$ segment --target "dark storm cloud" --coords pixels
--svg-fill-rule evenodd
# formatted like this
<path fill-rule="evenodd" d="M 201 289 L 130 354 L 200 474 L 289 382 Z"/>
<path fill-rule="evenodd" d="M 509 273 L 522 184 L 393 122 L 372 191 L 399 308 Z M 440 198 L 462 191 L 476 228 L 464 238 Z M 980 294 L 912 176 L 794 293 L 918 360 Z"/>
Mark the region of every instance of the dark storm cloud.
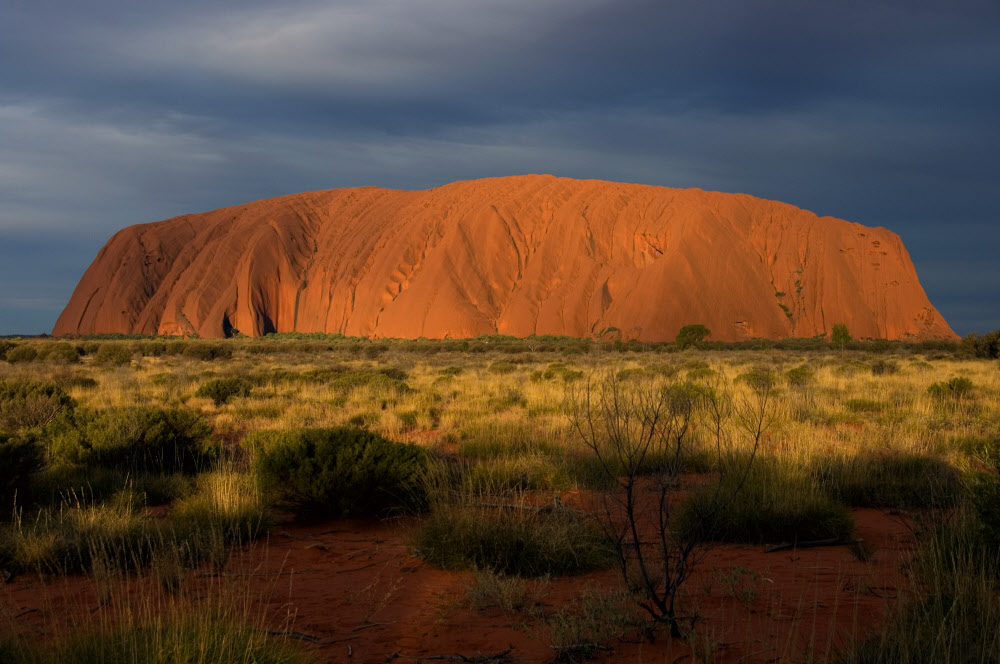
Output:
<path fill-rule="evenodd" d="M 901 233 L 932 300 L 959 332 L 1000 326 L 1000 295 L 975 274 L 992 274 L 997 231 L 1000 74 L 1000 9 L 991 2 L 699 3 L 592 0 L 458 0 L 319 2 L 13 1 L 0 24 L 0 251 L 2 280 L 24 296 L 0 301 L 0 331 L 45 329 L 43 310 L 53 320 L 102 240 L 124 225 L 300 190 L 368 184 L 419 189 L 458 179 L 532 172 L 747 192 Z M 47 261 L 7 240 L 11 233 L 39 242 L 54 235 L 81 238 L 58 250 L 59 271 L 41 285 L 36 267 Z"/>

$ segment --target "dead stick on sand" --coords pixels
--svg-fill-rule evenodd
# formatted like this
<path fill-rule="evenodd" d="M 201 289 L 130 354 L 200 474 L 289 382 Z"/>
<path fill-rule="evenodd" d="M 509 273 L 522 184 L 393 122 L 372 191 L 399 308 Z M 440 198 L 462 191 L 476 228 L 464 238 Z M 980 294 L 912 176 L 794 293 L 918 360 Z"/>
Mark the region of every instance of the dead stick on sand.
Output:
<path fill-rule="evenodd" d="M 795 542 L 787 542 L 769 547 L 763 552 L 768 553 L 792 549 L 811 548 L 825 546 L 830 546 L 845 545 L 851 543 L 851 540 L 843 540 L 836 537 L 831 539 L 816 540 L 793 543 Z"/>
<path fill-rule="evenodd" d="M 326 570 L 318 569 L 308 569 L 304 570 L 290 570 L 271 573 L 232 573 L 210 572 L 202 572 L 197 575 L 203 578 L 235 578 L 258 577 L 270 577 L 301 574 L 312 574 L 324 572 Z"/>
<path fill-rule="evenodd" d="M 393 624 L 398 621 L 393 621 L 389 622 L 367 623 L 353 629 L 352 632 L 356 632 L 373 627 L 381 626 L 385 626 Z"/>
<path fill-rule="evenodd" d="M 268 634 L 274 636 L 282 636 L 315 643 L 320 643 L 322 639 L 316 636 L 295 631 L 268 630 L 260 630 Z"/>
<path fill-rule="evenodd" d="M 416 656 L 404 655 L 398 651 L 391 654 L 387 657 L 386 662 L 390 662 L 398 658 L 412 659 L 420 661 L 425 660 L 439 660 L 461 662 L 471 664 L 505 664 L 515 661 L 511 654 L 513 647 L 511 646 L 507 650 L 491 654 L 478 653 L 477 655 L 471 657 L 457 654 L 455 655 L 440 655 Z"/>
<path fill-rule="evenodd" d="M 374 562 L 358 567 L 351 568 L 342 570 L 335 570 L 334 573 L 339 574 L 348 573 L 362 570 L 378 565 L 383 561 L 374 561 Z"/>

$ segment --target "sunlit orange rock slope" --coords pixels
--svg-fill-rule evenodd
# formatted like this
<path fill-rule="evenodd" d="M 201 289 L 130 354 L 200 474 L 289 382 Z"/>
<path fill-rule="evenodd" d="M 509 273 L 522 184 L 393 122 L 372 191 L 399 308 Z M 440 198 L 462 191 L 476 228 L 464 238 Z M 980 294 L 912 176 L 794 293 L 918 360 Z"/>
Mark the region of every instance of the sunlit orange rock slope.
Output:
<path fill-rule="evenodd" d="M 126 228 L 112 237 L 86 272 L 54 328 L 53 335 L 113 332 L 218 337 L 236 330 L 249 335 L 291 331 L 341 333 L 353 336 L 459 338 L 485 334 L 597 336 L 615 327 L 624 338 L 671 340 L 685 323 L 705 323 L 715 339 L 808 337 L 829 332 L 835 323 L 845 323 L 856 338 L 950 338 L 956 336 L 927 299 L 900 238 L 892 232 L 815 214 L 783 203 L 742 195 L 531 175 L 459 182 L 421 192 L 366 187 L 303 193 Z"/>

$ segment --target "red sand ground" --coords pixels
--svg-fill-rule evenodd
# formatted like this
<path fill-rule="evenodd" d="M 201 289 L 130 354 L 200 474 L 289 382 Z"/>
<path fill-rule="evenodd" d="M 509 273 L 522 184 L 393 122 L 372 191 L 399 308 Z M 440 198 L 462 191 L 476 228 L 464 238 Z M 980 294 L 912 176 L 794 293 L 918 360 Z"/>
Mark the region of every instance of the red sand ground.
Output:
<path fill-rule="evenodd" d="M 508 650 L 518 662 L 547 662 L 553 659 L 544 628 L 526 616 L 507 616 L 495 609 L 479 612 L 460 604 L 472 574 L 437 570 L 413 555 L 409 533 L 412 523 L 331 521 L 309 525 L 281 524 L 273 529 L 268 541 L 235 553 L 221 576 L 206 570 L 190 572 L 187 585 L 227 583 L 268 611 L 273 626 L 309 636 L 302 642 L 326 662 L 384 663 L 391 660 L 412 662 L 435 656 L 471 656 Z M 687 585 L 687 604 L 702 616 L 698 634 L 717 643 L 717 662 L 756 662 L 799 661 L 808 650 L 820 655 L 877 626 L 887 604 L 891 604 L 905 580 L 900 570 L 914 547 L 910 532 L 900 520 L 880 510 L 856 510 L 857 536 L 878 546 L 872 562 L 862 563 L 843 546 L 768 553 L 759 546 L 720 545 L 711 550 Z M 101 615 L 94 581 L 79 576 L 45 585 L 37 576 L 23 575 L 0 589 L 8 614 L 35 627 L 42 638 L 60 625 L 85 624 Z M 595 661 L 618 662 L 694 662 L 690 647 L 662 635 L 652 644 L 639 639 L 618 643 Z M 541 607 L 549 613 L 571 604 L 588 583 L 611 589 L 620 587 L 616 573 L 610 571 L 552 580 Z M 726 591 L 720 579 L 733 565 L 760 573 L 756 597 L 744 603 Z M 152 580 L 144 579 L 131 584 L 132 601 L 141 603 L 143 595 L 158 591 Z M 281 616 L 294 615 L 294 624 L 281 627 Z"/>

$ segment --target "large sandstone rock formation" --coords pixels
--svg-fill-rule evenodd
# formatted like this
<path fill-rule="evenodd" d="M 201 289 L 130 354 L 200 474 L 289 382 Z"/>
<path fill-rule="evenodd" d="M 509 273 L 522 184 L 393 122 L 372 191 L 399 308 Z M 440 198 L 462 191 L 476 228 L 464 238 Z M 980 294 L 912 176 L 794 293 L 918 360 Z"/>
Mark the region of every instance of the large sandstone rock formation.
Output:
<path fill-rule="evenodd" d="M 470 337 L 482 334 L 596 336 L 615 328 L 626 338 L 669 341 L 685 323 L 705 323 L 715 339 L 807 337 L 829 332 L 835 323 L 845 323 L 855 337 L 900 339 L 956 336 L 926 297 L 901 238 L 887 230 L 816 215 L 787 204 L 742 195 L 541 176 L 520 176 L 454 183 L 422 192 L 365 187 L 298 194 L 126 228 L 113 236 L 84 275 L 53 331 L 53 335 L 113 332 L 218 337 L 236 330 L 249 335 L 293 331 L 384 337 Z"/>

